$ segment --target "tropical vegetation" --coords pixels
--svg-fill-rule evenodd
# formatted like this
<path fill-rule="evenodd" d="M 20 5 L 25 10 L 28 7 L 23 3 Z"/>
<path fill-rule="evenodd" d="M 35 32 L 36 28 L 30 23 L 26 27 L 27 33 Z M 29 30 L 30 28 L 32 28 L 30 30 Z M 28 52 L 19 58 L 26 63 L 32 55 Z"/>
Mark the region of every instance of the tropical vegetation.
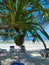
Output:
<path fill-rule="evenodd" d="M 29 37 L 28 35 L 28 31 L 30 33 L 32 38 L 33 38 L 33 42 L 35 42 L 38 37 L 41 41 L 42 41 L 45 48 L 46 50 L 46 45 L 40 34 L 37 32 L 40 31 L 49 41 L 49 37 L 45 30 L 43 29 L 42 24 L 43 24 L 47 21 L 49 20 L 49 8 L 45 8 L 44 5 L 46 4 L 47 6 L 48 2 L 47 4 L 46 0 L 45 1 L 37 0 L 0 0 L 0 35 L 4 41 L 9 39 L 10 38 L 14 39 L 16 44 L 16 45 L 20 46 L 23 45 L 24 39 L 26 36 Z M 36 16 L 37 14 L 35 16 L 35 13 L 38 13 L 38 16 Z M 41 20 L 42 19 L 39 23 L 39 18 L 39 16 Z M 35 19 L 37 19 L 38 17 L 38 20 Z M 47 54 L 47 51 L 46 52 Z"/>

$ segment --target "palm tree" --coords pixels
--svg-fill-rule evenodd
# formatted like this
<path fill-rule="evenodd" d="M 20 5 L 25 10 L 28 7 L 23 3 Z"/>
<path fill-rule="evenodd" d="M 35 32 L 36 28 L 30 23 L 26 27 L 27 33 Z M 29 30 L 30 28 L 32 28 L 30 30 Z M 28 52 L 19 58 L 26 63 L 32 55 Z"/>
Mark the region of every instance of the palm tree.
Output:
<path fill-rule="evenodd" d="M 36 17 L 34 17 L 33 13 L 37 11 L 39 12 L 43 12 L 39 15 L 45 18 L 42 19 L 46 18 L 45 17 L 45 15 L 48 21 L 48 15 L 49 17 L 48 12 L 49 10 L 43 7 L 39 2 L 39 0 L 2 0 L 4 1 L 0 2 L 1 5 L 0 10 L 2 10 L 1 13 L 1 17 L 0 15 L 1 21 L 1 23 L 0 30 L 4 29 L 5 32 L 0 32 L 0 34 L 2 37 L 2 38 L 6 39 L 10 37 L 13 38 L 14 38 L 16 45 L 21 46 L 23 43 L 24 39 L 27 34 L 27 31 L 30 32 L 31 36 L 34 38 L 38 38 L 42 41 L 45 48 L 46 50 L 46 45 L 44 41 L 38 32 L 39 30 L 49 41 L 49 36 L 48 35 L 40 24 L 41 23 L 35 22 Z M 47 49 L 46 52 L 47 54 Z"/>
<path fill-rule="evenodd" d="M 48 4 L 49 4 L 49 0 L 45 0 Z"/>

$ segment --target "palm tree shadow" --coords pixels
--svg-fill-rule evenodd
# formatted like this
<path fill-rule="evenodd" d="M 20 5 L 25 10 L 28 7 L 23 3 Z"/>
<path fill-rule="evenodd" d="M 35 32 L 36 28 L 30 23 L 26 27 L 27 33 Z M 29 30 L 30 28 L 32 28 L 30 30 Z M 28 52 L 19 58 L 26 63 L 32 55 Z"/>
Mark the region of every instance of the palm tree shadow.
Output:
<path fill-rule="evenodd" d="M 37 51 L 27 51 L 25 52 L 19 52 L 19 53 L 18 57 L 17 62 L 22 62 L 26 65 L 27 64 L 28 65 L 32 65 L 30 64 L 35 65 L 49 65 L 49 60 L 41 57 L 42 56 L 32 56 L 32 54 L 36 52 L 37 55 Z"/>

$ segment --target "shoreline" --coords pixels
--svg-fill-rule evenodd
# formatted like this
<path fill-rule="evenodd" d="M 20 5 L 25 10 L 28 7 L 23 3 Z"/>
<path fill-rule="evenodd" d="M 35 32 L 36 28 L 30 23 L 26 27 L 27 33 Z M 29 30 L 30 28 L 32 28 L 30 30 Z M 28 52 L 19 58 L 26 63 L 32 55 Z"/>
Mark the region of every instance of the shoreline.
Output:
<path fill-rule="evenodd" d="M 26 50 L 35 50 L 44 49 L 44 45 L 42 43 L 38 44 L 40 43 L 33 43 L 29 42 L 31 43 L 27 42 L 23 44 L 25 46 Z M 15 45 L 17 44 L 14 43 L 6 43 L 4 44 L 3 42 L 1 45 L 0 43 L 0 47 L 1 49 L 5 49 L 9 50 L 10 48 L 10 46 L 14 46 L 16 48 L 14 49 L 19 49 L 21 47 Z M 47 48 L 49 48 L 49 43 L 46 44 Z"/>

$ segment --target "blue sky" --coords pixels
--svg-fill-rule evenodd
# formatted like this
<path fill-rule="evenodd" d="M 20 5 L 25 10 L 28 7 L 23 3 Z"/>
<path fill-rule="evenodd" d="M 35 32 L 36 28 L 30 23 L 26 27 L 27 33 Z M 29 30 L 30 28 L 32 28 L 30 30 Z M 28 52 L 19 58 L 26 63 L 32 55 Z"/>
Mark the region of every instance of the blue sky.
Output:
<path fill-rule="evenodd" d="M 49 22 L 48 22 L 44 24 L 43 27 L 49 36 Z M 39 3 L 42 5 L 44 6 L 42 7 L 47 8 L 49 8 L 49 4 L 45 5 L 42 4 L 46 3 L 45 2 L 41 2 L 45 0 L 41 0 Z M 44 41 L 49 41 L 49 40 L 47 40 L 47 39 L 40 31 L 39 33 L 43 39 Z M 41 18 L 40 17 L 35 20 L 41 22 L 42 22 Z M 36 13 L 34 13 L 35 18 L 38 14 L 38 10 Z M 28 10 L 32 9 L 28 7 L 27 10 Z M 27 34 L 30 35 L 30 33 Z M 31 39 L 30 38 L 30 40 L 31 40 Z"/>

